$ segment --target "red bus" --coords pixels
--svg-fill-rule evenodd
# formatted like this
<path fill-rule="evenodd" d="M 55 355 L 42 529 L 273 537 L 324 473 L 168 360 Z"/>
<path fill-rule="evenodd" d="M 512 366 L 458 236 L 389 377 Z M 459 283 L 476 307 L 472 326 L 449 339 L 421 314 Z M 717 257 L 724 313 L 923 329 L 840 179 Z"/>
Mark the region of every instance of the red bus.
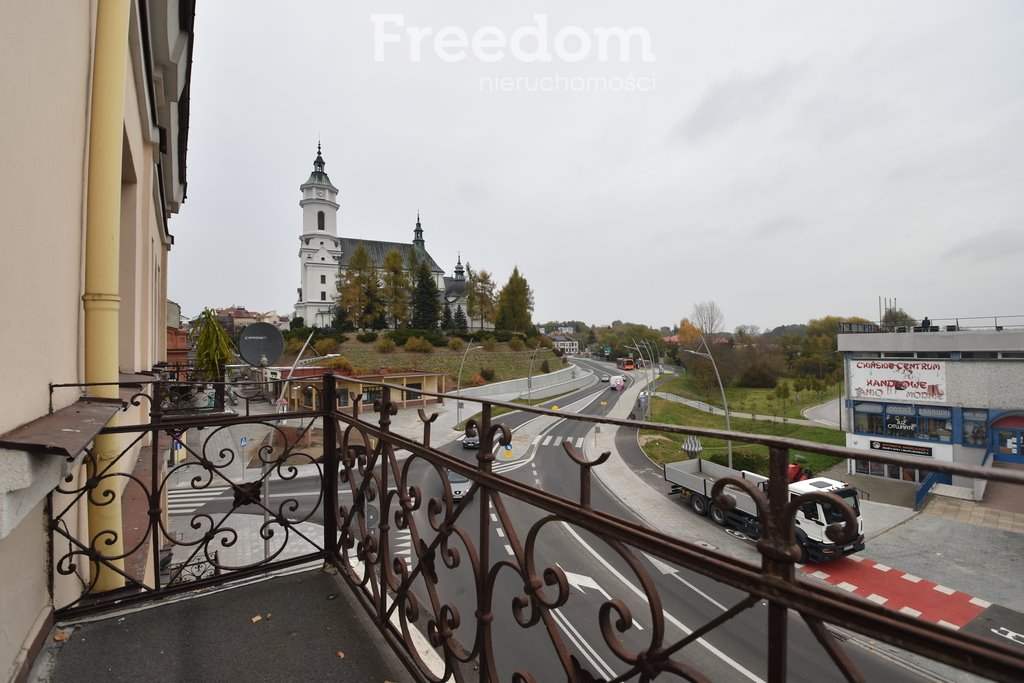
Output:
<path fill-rule="evenodd" d="M 631 358 L 618 358 L 616 362 L 617 368 L 623 370 L 631 370 L 635 369 L 635 361 Z"/>

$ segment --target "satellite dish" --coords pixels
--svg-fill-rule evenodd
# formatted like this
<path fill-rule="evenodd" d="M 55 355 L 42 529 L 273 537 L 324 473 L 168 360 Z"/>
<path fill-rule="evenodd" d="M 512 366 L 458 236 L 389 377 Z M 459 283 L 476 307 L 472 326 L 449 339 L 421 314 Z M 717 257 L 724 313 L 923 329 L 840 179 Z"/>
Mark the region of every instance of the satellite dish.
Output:
<path fill-rule="evenodd" d="M 284 350 L 284 339 L 280 330 L 272 324 L 264 322 L 260 322 L 245 326 L 239 338 L 239 351 L 244 361 L 253 366 L 268 366 L 278 362 Z"/>

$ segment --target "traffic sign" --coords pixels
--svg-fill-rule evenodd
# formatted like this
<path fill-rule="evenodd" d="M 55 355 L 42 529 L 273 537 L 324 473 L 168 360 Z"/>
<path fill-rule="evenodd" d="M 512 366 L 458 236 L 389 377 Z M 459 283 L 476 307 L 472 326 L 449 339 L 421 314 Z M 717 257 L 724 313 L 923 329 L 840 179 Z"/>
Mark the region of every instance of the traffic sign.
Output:
<path fill-rule="evenodd" d="M 243 447 L 247 447 L 248 441 L 246 436 L 242 436 L 241 438 L 240 436 L 240 447 L 245 448 Z"/>

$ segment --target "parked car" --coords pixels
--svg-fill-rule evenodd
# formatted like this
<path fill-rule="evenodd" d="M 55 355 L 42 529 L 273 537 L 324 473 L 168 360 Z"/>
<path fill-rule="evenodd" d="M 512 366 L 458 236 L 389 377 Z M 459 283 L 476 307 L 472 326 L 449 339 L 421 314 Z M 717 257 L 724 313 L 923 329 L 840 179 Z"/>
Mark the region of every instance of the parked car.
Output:
<path fill-rule="evenodd" d="M 449 470 L 447 476 L 451 492 L 453 502 L 460 502 L 470 488 L 470 482 L 468 478 L 459 473 Z"/>

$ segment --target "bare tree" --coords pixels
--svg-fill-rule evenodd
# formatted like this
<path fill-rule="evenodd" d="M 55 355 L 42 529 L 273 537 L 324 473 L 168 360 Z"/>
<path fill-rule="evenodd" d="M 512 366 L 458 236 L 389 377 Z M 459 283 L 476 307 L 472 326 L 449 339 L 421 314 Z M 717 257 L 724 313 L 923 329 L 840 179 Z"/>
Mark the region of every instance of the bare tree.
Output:
<path fill-rule="evenodd" d="M 712 335 L 720 329 L 724 318 L 723 314 L 717 305 L 714 301 L 704 301 L 694 305 L 693 311 L 690 317 L 691 321 L 706 335 Z"/>

